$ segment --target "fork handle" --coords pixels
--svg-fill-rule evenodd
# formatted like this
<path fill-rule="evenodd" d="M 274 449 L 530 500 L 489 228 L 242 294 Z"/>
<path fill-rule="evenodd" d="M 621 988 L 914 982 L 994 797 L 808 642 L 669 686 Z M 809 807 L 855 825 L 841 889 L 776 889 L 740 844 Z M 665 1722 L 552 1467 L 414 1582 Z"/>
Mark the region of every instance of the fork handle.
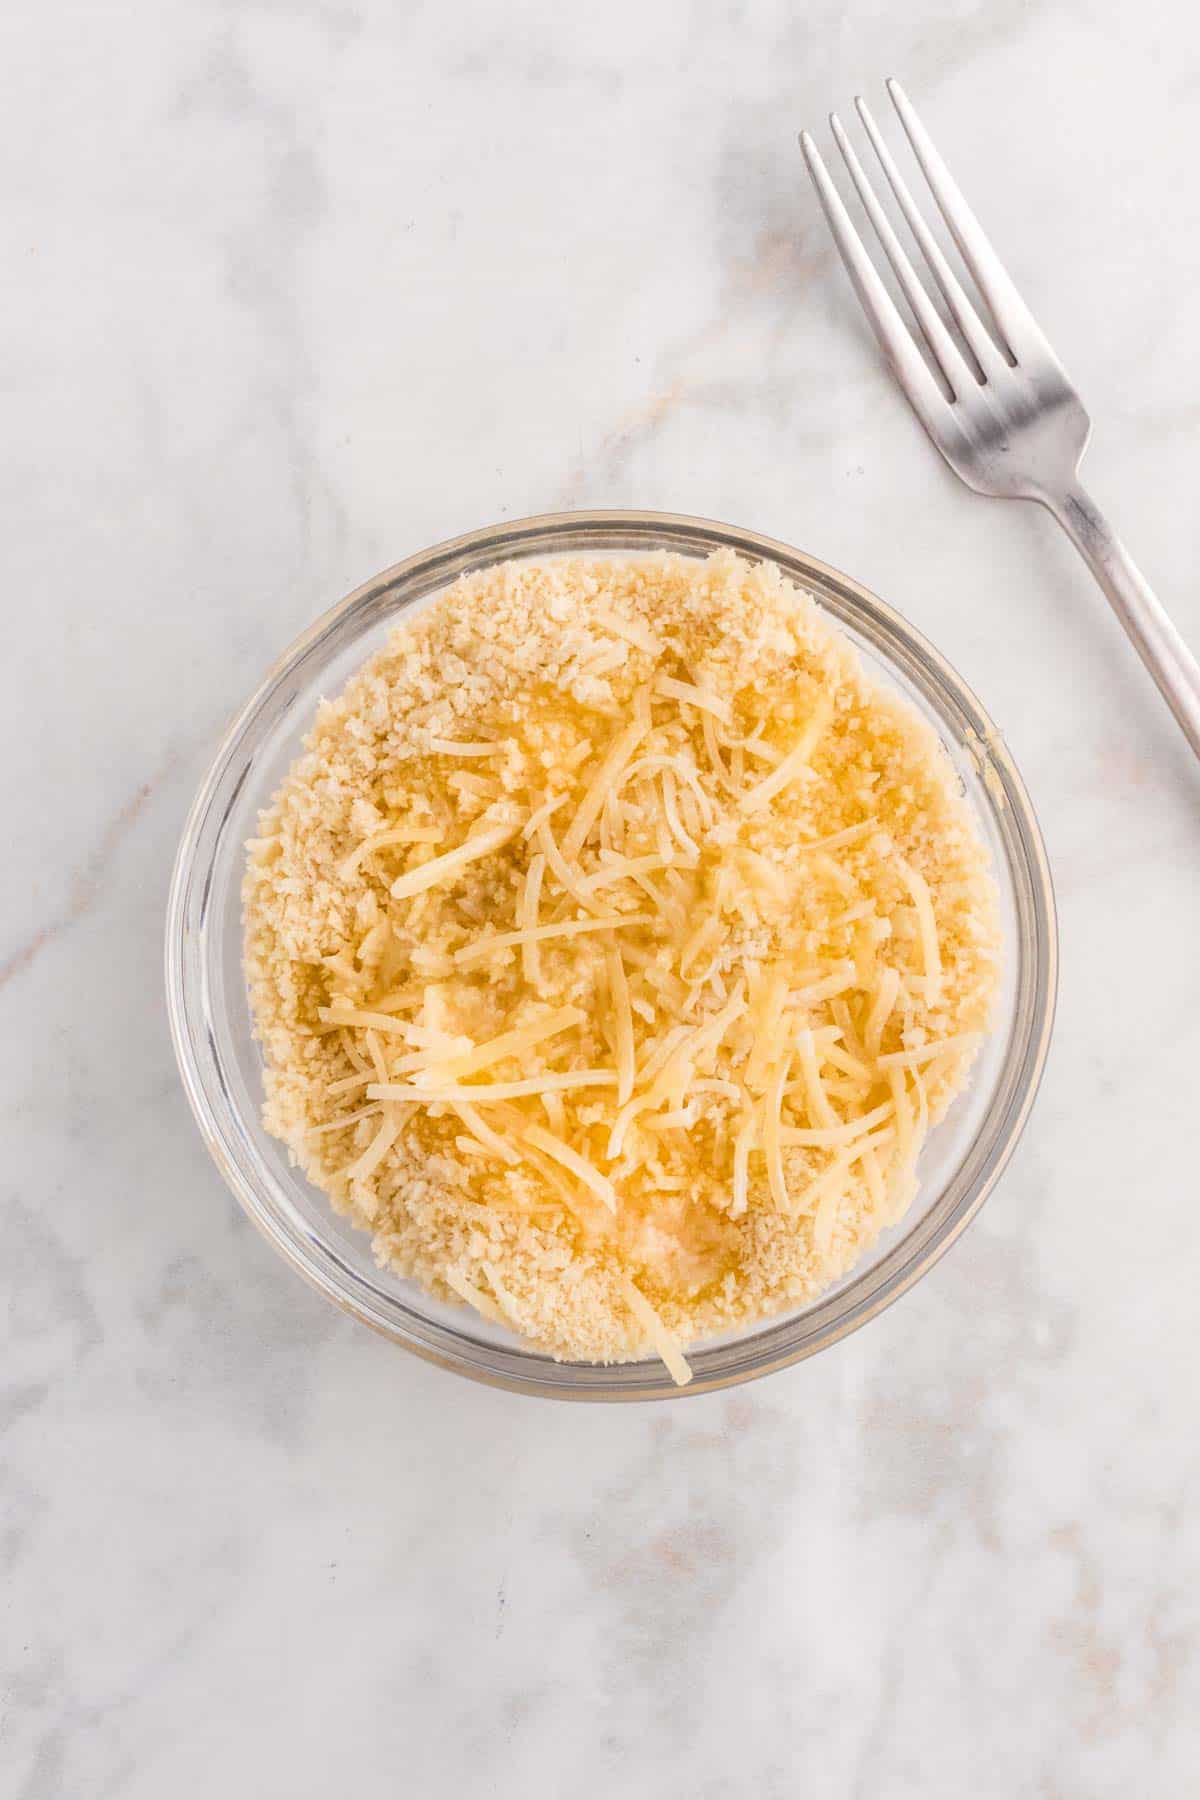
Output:
<path fill-rule="evenodd" d="M 1200 666 L 1146 581 L 1090 496 L 1077 483 L 1060 495 L 1047 493 L 1042 499 L 1082 555 L 1161 692 L 1194 753 L 1200 758 Z"/>

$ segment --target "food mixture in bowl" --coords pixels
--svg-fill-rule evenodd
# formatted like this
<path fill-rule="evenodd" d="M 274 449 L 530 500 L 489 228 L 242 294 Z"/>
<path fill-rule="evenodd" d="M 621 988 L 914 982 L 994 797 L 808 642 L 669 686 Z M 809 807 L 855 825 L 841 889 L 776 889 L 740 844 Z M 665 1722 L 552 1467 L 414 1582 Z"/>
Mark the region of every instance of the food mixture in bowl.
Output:
<path fill-rule="evenodd" d="M 720 550 L 706 561 L 677 556 L 508 563 L 462 579 L 409 621 L 320 714 L 250 846 L 244 889 L 247 980 L 265 1059 L 265 1123 L 335 1206 L 372 1234 L 376 1258 L 444 1300 L 459 1299 L 559 1359 L 610 1362 L 656 1353 L 685 1382 L 685 1344 L 814 1300 L 911 1204 L 921 1141 L 964 1084 L 998 987 L 997 905 L 986 852 L 949 760 L 925 720 L 865 673 L 852 646 L 779 570 Z"/>

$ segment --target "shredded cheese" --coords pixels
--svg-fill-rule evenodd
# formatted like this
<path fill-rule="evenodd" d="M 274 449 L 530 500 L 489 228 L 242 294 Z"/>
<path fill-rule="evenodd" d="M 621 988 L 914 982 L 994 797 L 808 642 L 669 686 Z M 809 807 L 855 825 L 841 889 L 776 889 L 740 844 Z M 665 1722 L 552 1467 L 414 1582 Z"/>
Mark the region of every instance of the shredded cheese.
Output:
<path fill-rule="evenodd" d="M 649 708 L 645 708 L 615 736 L 582 800 L 574 818 L 563 839 L 562 848 L 564 858 L 569 859 L 577 855 L 598 817 L 606 796 L 615 786 L 620 773 L 650 729 Z"/>
<path fill-rule="evenodd" d="M 319 1009 L 319 1017 L 326 1023 L 336 1027 L 357 1027 L 365 1031 L 371 1030 L 405 1036 L 408 1028 L 403 1022 L 387 1014 L 336 1003 Z M 370 1062 L 365 1062 L 360 1066 L 368 1068 Z"/>
<path fill-rule="evenodd" d="M 453 962 L 460 968 L 492 960 L 497 952 L 525 945 L 600 931 L 608 931 L 624 927 L 629 928 L 653 922 L 653 914 L 609 914 L 583 920 L 573 920 L 505 933 L 494 934 L 479 940 L 454 953 Z"/>
<path fill-rule="evenodd" d="M 490 741 L 474 741 L 433 738 L 430 742 L 430 750 L 436 754 L 449 756 L 470 757 L 490 756 L 496 754 L 504 746 Z"/>
<path fill-rule="evenodd" d="M 828 695 L 822 695 L 807 726 L 794 746 L 768 775 L 742 796 L 741 811 L 748 813 L 757 812 L 769 804 L 790 785 L 799 780 L 814 779 L 810 760 L 832 712 L 832 700 Z"/>
<path fill-rule="evenodd" d="M 619 948 L 615 944 L 606 951 L 606 961 L 610 994 L 613 1006 L 618 1085 L 617 1090 L 618 1105 L 625 1105 L 632 1093 L 636 1069 L 633 1018 L 630 1005 L 628 983 Z"/>
<path fill-rule="evenodd" d="M 403 1127 L 406 1119 L 395 1109 L 385 1109 L 385 1116 L 369 1146 L 361 1155 L 341 1171 L 342 1178 L 351 1181 L 366 1181 L 380 1164 L 387 1153 L 393 1146 Z"/>
<path fill-rule="evenodd" d="M 443 841 L 445 833 L 441 827 L 406 824 L 385 829 L 362 841 L 355 849 L 339 866 L 339 877 L 348 882 L 353 876 L 364 858 L 376 854 L 379 850 L 400 845 L 423 844 L 435 844 Z"/>
<path fill-rule="evenodd" d="M 896 858 L 896 867 L 911 896 L 917 916 L 923 954 L 926 997 L 931 1006 L 936 1005 L 941 986 L 941 965 L 939 941 L 930 891 L 924 877 L 904 858 Z"/>
<path fill-rule="evenodd" d="M 526 841 L 536 834 L 540 826 L 565 804 L 571 796 L 567 792 L 548 798 L 532 812 L 522 829 L 522 836 Z"/>
<path fill-rule="evenodd" d="M 616 1213 L 618 1206 L 617 1196 L 611 1182 L 586 1159 L 552 1133 L 536 1125 L 528 1125 L 521 1134 L 526 1140 L 569 1171 L 612 1212 Z"/>
<path fill-rule="evenodd" d="M 567 1090 L 583 1088 L 616 1086 L 616 1075 L 610 1070 L 586 1070 L 569 1072 L 551 1072 L 507 1083 L 483 1083 L 464 1086 L 446 1082 L 435 1087 L 392 1082 L 367 1085 L 367 1094 L 369 1099 L 414 1101 L 423 1104 L 460 1101 L 482 1103 L 541 1094 L 551 1089 Z"/>
<path fill-rule="evenodd" d="M 442 1272 L 445 1283 L 483 1317 L 493 1323 L 506 1326 L 511 1322 L 502 1309 L 484 1292 L 473 1284 L 459 1269 L 447 1268 Z"/>
<path fill-rule="evenodd" d="M 720 696 L 706 690 L 693 683 L 679 680 L 668 676 L 660 676 L 655 683 L 656 693 L 696 707 L 710 714 L 727 725 L 731 720 L 732 714 L 729 702 Z"/>
<path fill-rule="evenodd" d="M 948 1054 L 973 1052 L 982 1040 L 979 1032 L 969 1032 L 930 1042 L 910 1050 L 890 1053 L 876 1057 L 877 1066 L 884 1070 L 901 1069 L 915 1069 Z"/>
<path fill-rule="evenodd" d="M 839 1206 L 845 1194 L 847 1180 L 854 1163 L 888 1140 L 887 1132 L 860 1138 L 857 1142 L 839 1150 L 826 1170 L 800 1197 L 800 1211 L 814 1217 L 814 1242 L 823 1252 L 828 1250 Z"/>
<path fill-rule="evenodd" d="M 309 1128 L 308 1137 L 314 1137 L 333 1132 L 343 1131 L 364 1118 L 378 1115 L 382 1110 L 381 1104 L 373 1103 L 359 1108 L 347 1114 L 340 1115 L 331 1120 Z"/>
<path fill-rule="evenodd" d="M 457 848 L 433 859 L 400 877 L 391 884 L 390 892 L 394 899 L 411 897 L 450 880 L 469 863 L 491 855 L 510 840 L 519 828 L 515 825 L 500 825 L 476 833 Z"/>
<path fill-rule="evenodd" d="M 662 769 L 659 778 L 662 788 L 662 799 L 663 813 L 669 833 L 691 861 L 698 862 L 700 857 L 700 849 L 684 828 L 679 814 L 676 788 L 673 769 L 669 766 Z"/>
<path fill-rule="evenodd" d="M 894 1108 L 893 1102 L 887 1101 L 839 1126 L 823 1129 L 785 1128 L 779 1133 L 784 1144 L 806 1147 L 842 1148 L 891 1118 Z"/>
<path fill-rule="evenodd" d="M 513 564 L 467 577 L 419 613 L 326 710 L 246 852 L 246 969 L 267 1065 L 267 1126 L 373 1241 L 376 1258 L 554 1355 L 609 1361 L 654 1350 L 680 1382 L 689 1378 L 683 1343 L 812 1300 L 911 1202 L 921 1148 L 961 1082 L 983 1032 L 996 969 L 983 850 L 929 730 L 899 702 L 879 698 L 821 614 L 774 570 L 722 554 L 707 565 L 669 556 Z"/>
<path fill-rule="evenodd" d="M 785 1088 L 791 1062 L 791 1054 L 785 1054 L 779 1062 L 765 1100 L 763 1112 L 763 1142 L 770 1193 L 780 1213 L 789 1214 L 792 1210 L 783 1163 L 782 1146 L 783 1131 L 781 1115 Z"/>
<path fill-rule="evenodd" d="M 915 1160 L 919 1146 L 916 1141 L 914 1116 L 903 1069 L 893 1067 L 888 1070 L 888 1080 L 891 1091 L 896 1123 L 895 1158 L 898 1169 L 903 1172 L 907 1170 Z"/>
<path fill-rule="evenodd" d="M 523 935 L 521 950 L 522 973 L 527 984 L 536 991 L 541 986 L 541 966 L 536 933 L 538 929 L 538 904 L 545 868 L 545 857 L 540 852 L 530 857 L 522 890 L 518 922 L 518 928 Z"/>
<path fill-rule="evenodd" d="M 872 998 L 864 1027 L 863 1038 L 864 1051 L 868 1059 L 878 1059 L 883 1033 L 894 1009 L 900 986 L 900 974 L 895 968 L 885 967 L 879 972 L 876 990 Z"/>
<path fill-rule="evenodd" d="M 574 900 L 595 916 L 603 910 L 582 885 L 582 878 L 578 870 L 572 868 L 556 841 L 546 818 L 539 820 L 535 833 L 539 847 L 553 876 L 568 897 Z"/>
<path fill-rule="evenodd" d="M 585 1016 L 580 1008 L 568 1006 L 556 1009 L 527 1025 L 504 1033 L 462 1054 L 448 1056 L 438 1051 L 421 1051 L 415 1065 L 405 1058 L 402 1067 L 416 1067 L 420 1072 L 413 1079 L 433 1085 L 444 1085 L 446 1081 L 459 1081 L 500 1061 L 521 1059 L 526 1051 L 580 1023 Z"/>
<path fill-rule="evenodd" d="M 465 1102 L 451 1102 L 451 1109 L 467 1126 L 473 1138 L 484 1153 L 493 1155 L 511 1166 L 520 1163 L 519 1153 L 501 1136 L 491 1128 L 476 1109 Z"/>
<path fill-rule="evenodd" d="M 521 1310 L 517 1301 L 505 1284 L 494 1264 L 489 1260 L 484 1259 L 481 1264 L 482 1270 L 506 1317 L 506 1322 L 520 1326 Z"/>
<path fill-rule="evenodd" d="M 803 1027 L 796 1034 L 796 1045 L 802 1076 L 801 1087 L 806 1097 L 809 1116 L 824 1129 L 836 1129 L 840 1123 L 829 1099 L 820 1071 L 815 1038 L 811 1027 Z"/>
<path fill-rule="evenodd" d="M 652 631 L 639 621 L 625 618 L 609 607 L 600 606 L 593 609 L 593 616 L 596 622 L 656 660 L 662 655 L 663 647 Z"/>
<path fill-rule="evenodd" d="M 622 1285 L 631 1310 L 657 1351 L 677 1386 L 686 1386 L 692 1381 L 692 1372 L 680 1348 L 678 1341 L 667 1328 L 657 1312 L 633 1282 L 626 1279 Z"/>
<path fill-rule="evenodd" d="M 605 862 L 599 870 L 583 879 L 580 884 L 582 890 L 590 894 L 602 887 L 611 886 L 623 880 L 658 871 L 668 866 L 656 853 L 637 858 L 613 857 Z"/>
<path fill-rule="evenodd" d="M 782 1029 L 783 1010 L 788 999 L 788 980 L 786 970 L 776 969 L 762 982 L 754 1017 L 754 1040 L 743 1078 L 751 1089 L 761 1088 L 766 1079 L 768 1069 L 778 1062 L 783 1046 Z"/>
<path fill-rule="evenodd" d="M 751 1109 L 747 1114 L 735 1138 L 732 1165 L 731 1217 L 738 1218 L 746 1212 L 748 1205 L 749 1159 L 756 1142 L 758 1133 L 758 1109 Z"/>

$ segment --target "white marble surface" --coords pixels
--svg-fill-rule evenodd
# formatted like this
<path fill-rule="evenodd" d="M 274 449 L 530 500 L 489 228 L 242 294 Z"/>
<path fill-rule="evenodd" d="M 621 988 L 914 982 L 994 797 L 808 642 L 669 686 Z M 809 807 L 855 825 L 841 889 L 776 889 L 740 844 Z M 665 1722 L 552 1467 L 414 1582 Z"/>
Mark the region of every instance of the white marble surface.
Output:
<path fill-rule="evenodd" d="M 27 1800 L 316 1800 L 331 1793 L 769 1800 L 800 1793 L 870 1800 L 1084 1800 L 1193 1793 L 1200 1747 L 1200 1460 L 1197 1413 L 1200 774 L 1072 552 L 1041 515 L 969 496 L 928 450 L 866 341 L 802 176 L 793 131 L 892 71 L 904 75 L 1095 412 L 1090 479 L 1196 644 L 1200 18 L 1193 6 L 1006 0 L 610 4 L 12 0 L 4 29 L 3 552 L 9 699 L 2 716 L 7 872 L 0 895 L 0 1046 L 5 1134 L 0 1792 Z M 1063 984 L 1056 1044 L 1035 1121 L 986 1213 L 933 1275 L 884 1318 L 815 1362 L 731 1395 L 648 1409 L 564 1409 L 476 1389 L 420 1364 L 324 1307 L 245 1225 L 196 1136 L 174 1074 L 160 989 L 160 929 L 169 864 L 188 800 L 222 724 L 281 646 L 351 585 L 415 548 L 492 519 L 607 501 L 712 514 L 786 537 L 873 584 L 940 644 L 997 715 L 1042 813 L 1062 903 Z"/>

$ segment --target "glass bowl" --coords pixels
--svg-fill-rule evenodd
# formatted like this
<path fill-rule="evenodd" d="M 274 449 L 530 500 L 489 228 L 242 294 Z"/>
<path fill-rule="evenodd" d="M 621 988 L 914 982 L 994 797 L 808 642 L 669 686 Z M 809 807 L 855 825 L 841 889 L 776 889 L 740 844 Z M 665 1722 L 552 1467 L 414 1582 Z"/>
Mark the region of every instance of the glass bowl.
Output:
<path fill-rule="evenodd" d="M 323 616 L 278 659 L 222 740 L 188 817 L 173 873 L 166 932 L 166 981 L 171 1029 L 184 1086 L 204 1139 L 230 1187 L 254 1223 L 297 1271 L 342 1309 L 425 1358 L 458 1373 L 523 1393 L 580 1400 L 646 1399 L 698 1394 L 767 1374 L 827 1347 L 881 1311 L 928 1271 L 976 1213 L 1007 1163 L 1033 1102 L 1048 1048 L 1056 984 L 1057 939 L 1052 888 L 1042 838 L 1021 779 L 987 714 L 948 664 L 910 625 L 858 583 L 784 544 L 718 523 L 677 515 L 616 511 L 549 515 L 480 530 L 415 555 L 369 581 Z M 296 754 L 321 696 L 334 696 L 406 611 L 463 574 L 510 558 L 671 551 L 702 557 L 721 545 L 750 558 L 771 560 L 811 593 L 855 643 L 868 666 L 898 689 L 932 722 L 954 763 L 990 847 L 1001 900 L 1006 966 L 996 1029 L 977 1060 L 969 1088 L 930 1136 L 920 1163 L 921 1188 L 910 1212 L 838 1283 L 816 1301 L 741 1332 L 689 1346 L 692 1386 L 677 1390 L 657 1359 L 608 1366 L 559 1363 L 464 1309 L 447 1307 L 373 1261 L 369 1236 L 335 1214 L 325 1197 L 304 1179 L 260 1123 L 260 1066 L 241 969 L 240 893 L 244 842 Z"/>

